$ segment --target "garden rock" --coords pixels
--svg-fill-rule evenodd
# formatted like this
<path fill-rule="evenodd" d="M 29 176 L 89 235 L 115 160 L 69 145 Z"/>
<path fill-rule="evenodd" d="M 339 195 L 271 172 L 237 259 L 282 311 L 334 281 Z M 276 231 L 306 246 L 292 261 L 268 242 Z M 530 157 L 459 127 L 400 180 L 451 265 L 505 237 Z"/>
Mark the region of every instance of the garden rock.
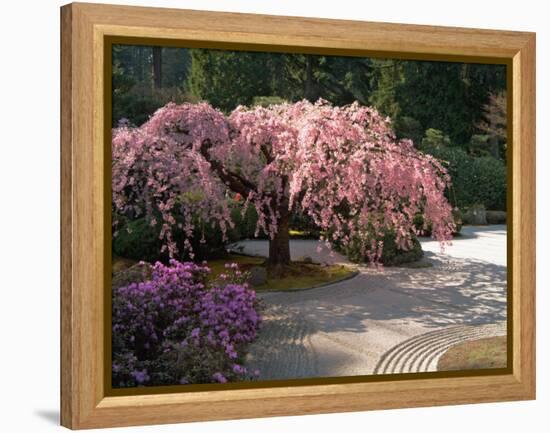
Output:
<path fill-rule="evenodd" d="M 112 277 L 112 289 L 117 288 L 125 286 L 132 283 L 137 283 L 142 282 L 150 278 L 152 270 L 152 266 L 148 263 L 139 263 L 127 268 L 114 271 Z"/>
<path fill-rule="evenodd" d="M 484 205 L 473 205 L 465 212 L 463 220 L 468 224 L 477 225 L 487 225 L 487 213 L 485 209 Z"/>
<path fill-rule="evenodd" d="M 248 280 L 249 284 L 253 286 L 257 286 L 265 284 L 267 281 L 267 271 L 265 268 L 258 266 L 254 266 L 256 267 L 253 267 L 249 270 L 250 276 Z"/>
<path fill-rule="evenodd" d="M 302 256 L 299 261 L 303 261 L 301 262 L 308 264 L 312 264 L 313 262 L 313 260 L 311 256 Z"/>
<path fill-rule="evenodd" d="M 490 224 L 504 224 L 506 223 L 507 215 L 505 211 L 492 211 L 488 210 L 487 212 L 486 210 L 486 215 L 487 223 Z"/>

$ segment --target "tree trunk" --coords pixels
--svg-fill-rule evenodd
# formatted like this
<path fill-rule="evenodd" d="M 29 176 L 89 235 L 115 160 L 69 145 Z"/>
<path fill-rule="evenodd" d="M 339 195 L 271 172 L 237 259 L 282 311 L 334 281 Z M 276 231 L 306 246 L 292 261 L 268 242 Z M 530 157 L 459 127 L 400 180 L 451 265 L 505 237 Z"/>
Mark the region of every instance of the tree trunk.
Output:
<path fill-rule="evenodd" d="M 140 82 L 144 81 L 144 75 L 145 77 L 144 70 L 145 59 L 144 52 L 144 47 L 140 46 L 136 47 L 135 48 L 135 49 L 137 53 L 137 60 L 136 73 L 138 81 Z"/>
<path fill-rule="evenodd" d="M 306 55 L 306 70 L 305 85 L 304 94 L 305 98 L 311 102 L 316 102 L 314 101 L 313 76 L 313 59 L 311 55 Z"/>
<path fill-rule="evenodd" d="M 498 137 L 497 137 L 493 135 L 489 139 L 490 151 L 493 157 L 498 158 L 500 158 L 499 146 L 499 142 Z"/>
<path fill-rule="evenodd" d="M 289 216 L 288 205 L 282 205 L 279 210 L 279 217 L 277 223 L 278 230 L 273 239 L 269 239 L 269 251 L 268 266 L 282 266 L 290 264 L 289 228 Z"/>
<path fill-rule="evenodd" d="M 153 47 L 152 51 L 153 53 L 152 73 L 153 89 L 160 89 L 162 86 L 162 47 Z"/>

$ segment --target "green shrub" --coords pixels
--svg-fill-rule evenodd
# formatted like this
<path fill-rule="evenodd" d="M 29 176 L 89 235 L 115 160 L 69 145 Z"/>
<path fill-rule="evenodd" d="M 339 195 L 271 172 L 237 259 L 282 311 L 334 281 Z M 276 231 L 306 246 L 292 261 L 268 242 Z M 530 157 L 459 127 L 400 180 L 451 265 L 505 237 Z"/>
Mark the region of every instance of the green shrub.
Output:
<path fill-rule="evenodd" d="M 429 236 L 431 233 L 431 224 L 428 224 L 425 228 L 424 225 L 425 222 L 423 214 L 416 214 L 413 219 L 413 223 L 417 232 L 421 235 L 424 236 Z"/>
<path fill-rule="evenodd" d="M 420 243 L 417 238 L 413 235 L 413 247 L 409 250 L 403 250 L 397 247 L 396 242 L 396 237 L 395 232 L 387 231 L 381 239 L 384 245 L 381 259 L 381 263 L 386 266 L 395 266 L 416 261 L 423 257 L 423 252 Z M 352 241 L 349 245 L 340 249 L 348 258 L 351 261 L 357 263 L 363 263 L 368 262 L 368 258 L 361 253 L 361 243 L 358 241 Z"/>
<path fill-rule="evenodd" d="M 396 237 L 394 233 L 389 233 L 384 236 L 384 247 L 382 257 L 382 263 L 387 266 L 395 266 L 416 261 L 422 258 L 423 252 L 420 243 L 416 237 L 413 237 L 413 247 L 409 250 L 403 250 L 398 248 L 395 242 Z"/>
<path fill-rule="evenodd" d="M 244 239 L 268 239 L 268 235 L 261 230 L 259 231 L 257 236 L 255 236 L 258 217 L 257 211 L 253 206 L 249 206 L 244 215 L 242 215 L 242 207 L 236 206 L 232 211 L 231 215 L 235 226 L 229 233 L 230 241 L 233 242 Z M 309 216 L 303 214 L 298 212 L 291 213 L 289 225 L 291 230 L 295 230 L 303 233 L 303 238 L 313 238 L 318 239 L 320 235 L 320 231 Z"/>
<path fill-rule="evenodd" d="M 231 242 L 243 239 L 250 239 L 255 238 L 256 227 L 258 219 L 258 215 L 254 206 L 249 206 L 243 216 L 241 206 L 237 206 L 232 209 L 231 216 L 235 226 L 230 232 L 230 238 Z M 268 238 L 261 230 L 258 234 L 258 238 Z"/>
<path fill-rule="evenodd" d="M 112 242 L 112 249 L 114 254 L 126 258 L 151 262 L 158 260 L 167 260 L 160 254 L 161 244 L 159 237 L 160 227 L 151 227 L 144 217 L 133 221 L 124 221 L 119 228 L 116 234 L 113 235 Z"/>
<path fill-rule="evenodd" d="M 301 237 L 306 238 L 313 238 L 318 239 L 321 233 L 317 225 L 313 221 L 311 217 L 305 214 L 298 212 L 296 212 L 291 215 L 289 225 L 291 229 L 303 233 Z"/>
<path fill-rule="evenodd" d="M 245 214 L 241 215 L 242 207 L 236 206 L 230 211 L 235 227 L 228 229 L 226 242 L 224 241 L 222 232 L 218 224 L 196 222 L 194 225 L 195 229 L 193 236 L 190 240 L 194 255 L 193 261 L 208 260 L 223 257 L 226 253 L 225 248 L 227 244 L 243 239 L 254 238 L 258 216 L 254 206 L 249 206 Z M 117 235 L 113 236 L 112 249 L 114 254 L 125 258 L 150 262 L 160 261 L 166 263 L 169 258 L 166 252 L 161 253 L 162 243 L 159 238 L 160 232 L 160 223 L 153 227 L 145 218 L 139 218 L 135 220 L 127 220 L 119 217 L 120 224 Z M 181 246 L 185 238 L 181 230 L 175 227 L 173 233 L 177 246 Z M 178 259 L 185 260 L 190 258 L 188 254 L 184 254 L 180 252 Z M 268 238 L 261 230 L 257 238 Z M 203 232 L 205 242 L 200 242 Z"/>
<path fill-rule="evenodd" d="M 113 126 L 117 126 L 119 120 L 123 118 L 127 119 L 133 124 L 139 126 L 146 122 L 155 111 L 169 102 L 181 103 L 188 102 L 195 102 L 195 98 L 177 87 L 171 87 L 159 89 L 153 89 L 139 85 L 134 85 L 129 90 L 115 91 L 113 98 L 112 120 Z"/>
<path fill-rule="evenodd" d="M 140 218 L 135 220 L 123 222 L 116 236 L 113 236 L 112 245 L 113 253 L 122 257 L 137 260 L 142 260 L 150 262 L 160 261 L 166 263 L 169 258 L 167 252 L 161 252 L 162 243 L 159 238 L 160 230 L 160 223 L 153 227 L 149 223 L 145 218 Z M 197 261 L 222 257 L 225 253 L 225 244 L 222 233 L 218 225 L 204 224 L 196 223 L 194 237 L 190 239 L 194 255 L 193 260 Z M 176 229 L 173 233 L 174 239 L 179 247 L 183 244 L 184 237 L 182 230 Z M 187 260 L 190 259 L 189 255 L 181 250 L 178 258 Z M 205 243 L 200 242 L 204 230 Z"/>
<path fill-rule="evenodd" d="M 257 96 L 253 98 L 252 106 L 257 106 L 268 107 L 271 105 L 278 105 L 287 102 L 285 99 L 278 96 Z"/>
<path fill-rule="evenodd" d="M 491 152 L 490 138 L 492 138 L 488 135 L 473 135 L 470 140 L 468 148 L 470 154 L 477 156 L 491 156 L 490 150 Z"/>
<path fill-rule="evenodd" d="M 471 177 L 465 180 L 465 184 L 464 188 L 471 193 L 473 202 L 483 203 L 487 209 L 506 211 L 506 193 L 507 189 L 506 180 L 507 172 L 505 164 L 501 161 L 491 156 L 485 156 L 487 157 L 473 158 L 471 170 Z"/>
<path fill-rule="evenodd" d="M 475 157 L 468 155 L 463 149 L 456 147 L 429 147 L 422 149 L 442 161 L 447 168 L 452 181 L 452 186 L 447 192 L 447 196 L 452 205 L 464 208 L 477 204 L 483 204 L 487 209 L 498 210 L 506 210 L 507 169 L 504 162 L 491 156 Z"/>
<path fill-rule="evenodd" d="M 141 125 L 147 121 L 152 113 L 154 113 L 161 105 L 153 98 L 146 96 L 142 96 L 142 97 L 131 94 L 125 94 L 117 97 L 116 102 L 113 106 L 112 118 L 113 126 L 116 126 L 120 120 L 124 118 L 129 120 L 133 125 Z"/>
<path fill-rule="evenodd" d="M 424 130 L 420 122 L 415 119 L 411 117 L 405 116 L 398 116 L 394 123 L 394 127 L 396 134 L 399 138 L 407 138 L 412 139 L 417 147 L 421 144 Z"/>
<path fill-rule="evenodd" d="M 425 135 L 422 140 L 422 144 L 421 149 L 431 148 L 438 149 L 451 146 L 450 138 L 441 131 L 433 128 L 430 128 L 425 131 Z"/>

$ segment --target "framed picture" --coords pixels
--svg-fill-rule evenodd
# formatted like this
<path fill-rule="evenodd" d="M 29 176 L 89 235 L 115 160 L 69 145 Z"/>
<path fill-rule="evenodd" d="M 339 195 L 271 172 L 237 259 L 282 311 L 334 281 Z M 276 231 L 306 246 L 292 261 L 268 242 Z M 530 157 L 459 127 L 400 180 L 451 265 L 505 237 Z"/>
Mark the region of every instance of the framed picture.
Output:
<path fill-rule="evenodd" d="M 528 33 L 72 3 L 61 8 L 61 196 L 61 423 L 72 429 L 530 399 L 535 399 L 535 34 Z"/>

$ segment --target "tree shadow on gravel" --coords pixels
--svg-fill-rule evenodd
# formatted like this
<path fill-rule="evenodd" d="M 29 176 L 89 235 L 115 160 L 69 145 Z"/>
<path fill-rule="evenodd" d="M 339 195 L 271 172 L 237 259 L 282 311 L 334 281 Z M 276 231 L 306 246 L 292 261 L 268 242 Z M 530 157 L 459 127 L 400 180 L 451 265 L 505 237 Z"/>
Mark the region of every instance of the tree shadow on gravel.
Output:
<path fill-rule="evenodd" d="M 316 330 L 324 332 L 367 332 L 368 321 L 392 321 L 392 326 L 406 325 L 412 323 L 429 328 L 437 328 L 454 325 L 478 325 L 497 322 L 506 320 L 507 314 L 506 283 L 507 276 L 506 267 L 470 259 L 449 259 L 439 255 L 431 255 L 430 260 L 434 267 L 422 269 L 386 268 L 382 271 L 368 270 L 353 279 L 319 289 L 294 293 L 279 293 L 265 299 L 268 304 L 278 304 L 283 305 L 310 322 Z"/>
<path fill-rule="evenodd" d="M 387 351 L 393 343 L 430 330 L 459 325 L 480 325 L 506 321 L 506 267 L 470 259 L 449 258 L 435 254 L 428 256 L 434 267 L 420 269 L 388 268 L 378 271 L 371 269 L 365 270 L 355 278 L 322 288 L 290 293 L 273 293 L 263 296 L 267 308 L 266 322 L 258 340 L 251 348 L 255 359 L 251 364 L 262 371 L 260 379 L 282 379 L 308 377 L 337 375 L 346 370 L 348 364 L 353 362 L 349 356 L 357 357 L 359 352 L 369 348 L 370 356 Z M 317 349 L 308 349 L 310 338 L 321 331 L 327 341 L 335 340 L 321 352 Z M 315 360 L 320 356 L 325 360 L 318 365 Z M 347 344 L 347 349 L 338 347 L 343 343 Z M 349 337 L 357 333 L 357 339 Z M 329 363 L 327 356 L 334 358 Z"/>

